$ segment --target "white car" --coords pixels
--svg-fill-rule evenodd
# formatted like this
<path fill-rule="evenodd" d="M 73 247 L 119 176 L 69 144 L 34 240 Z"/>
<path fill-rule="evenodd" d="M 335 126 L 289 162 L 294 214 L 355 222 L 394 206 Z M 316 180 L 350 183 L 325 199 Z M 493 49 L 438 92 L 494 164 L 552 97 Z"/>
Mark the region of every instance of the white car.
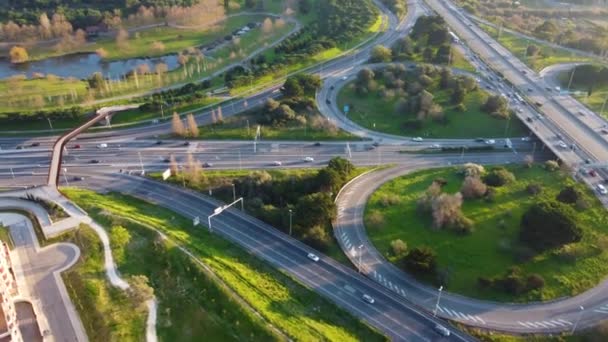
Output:
<path fill-rule="evenodd" d="M 529 137 L 523 137 L 522 136 L 521 141 L 525 141 L 526 142 L 531 141 L 531 138 Z"/>
<path fill-rule="evenodd" d="M 348 76 L 344 76 L 343 75 L 342 80 L 347 80 L 348 78 Z"/>
<path fill-rule="evenodd" d="M 282 166 L 282 162 L 280 161 L 274 161 L 273 164 L 275 166 Z"/>
<path fill-rule="evenodd" d="M 485 144 L 490 145 L 492 145 L 496 143 L 497 142 L 493 139 L 487 139 L 486 141 L 485 139 Z"/>
<path fill-rule="evenodd" d="M 441 147 L 441 145 L 439 144 L 433 144 L 432 143 L 431 148 L 438 149 L 442 148 Z"/>
<path fill-rule="evenodd" d="M 566 143 L 564 141 L 560 141 L 558 144 L 559 147 L 566 149 L 568 147 Z"/>
<path fill-rule="evenodd" d="M 608 190 L 604 185 L 600 184 L 598 184 L 597 187 L 599 193 L 603 195 L 604 195 L 608 194 Z"/>
<path fill-rule="evenodd" d="M 441 335 L 445 337 L 451 336 L 450 335 L 450 331 L 445 327 L 439 324 L 436 324 L 434 327 L 435 331 L 439 333 Z"/>
<path fill-rule="evenodd" d="M 366 294 L 365 293 L 362 297 L 363 300 L 370 304 L 376 303 L 375 302 L 374 298 L 370 296 Z"/>
<path fill-rule="evenodd" d="M 308 253 L 307 257 L 312 260 L 316 262 L 320 261 L 319 260 L 319 257 L 316 255 L 312 253 Z"/>
<path fill-rule="evenodd" d="M 422 142 L 423 140 L 423 138 L 421 137 L 416 137 L 412 138 L 412 141 L 417 142 Z"/>
<path fill-rule="evenodd" d="M 305 157 L 303 160 L 303 161 L 308 162 L 314 162 L 314 158 L 312 157 Z"/>
<path fill-rule="evenodd" d="M 109 146 L 105 143 L 100 143 L 102 144 L 98 144 L 97 147 L 97 148 L 101 149 L 106 148 Z"/>

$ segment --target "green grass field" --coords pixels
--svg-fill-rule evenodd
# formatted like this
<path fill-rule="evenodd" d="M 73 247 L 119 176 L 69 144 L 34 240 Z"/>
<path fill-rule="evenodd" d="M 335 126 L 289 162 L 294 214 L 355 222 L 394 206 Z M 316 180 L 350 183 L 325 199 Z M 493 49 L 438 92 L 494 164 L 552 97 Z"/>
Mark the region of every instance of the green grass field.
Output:
<path fill-rule="evenodd" d="M 129 220 L 142 226 L 155 228 L 162 232 L 170 239 L 189 250 L 200 260 L 209 266 L 223 281 L 273 325 L 295 340 L 369 341 L 384 340 L 382 336 L 355 318 L 284 274 L 252 256 L 237 246 L 199 227 L 192 227 L 191 220 L 156 205 L 116 193 L 100 194 L 85 190 L 72 188 L 61 189 L 69 197 L 95 217 L 99 218 L 103 213 L 122 223 Z M 164 272 L 165 266 L 153 271 L 149 265 L 141 269 L 150 272 Z M 183 315 L 184 319 L 196 320 L 199 318 Z M 161 304 L 159 313 L 167 308 Z M 141 259 L 146 260 L 143 254 Z"/>
<path fill-rule="evenodd" d="M 395 113 L 395 106 L 397 102 L 397 97 L 386 99 L 381 98 L 376 92 L 365 95 L 357 94 L 351 82 L 340 90 L 338 97 L 338 107 L 343 108 L 347 103 L 350 107 L 348 118 L 366 128 L 385 133 L 407 136 L 417 136 L 433 138 L 462 138 L 485 137 L 504 137 L 506 131 L 506 136 L 512 137 L 528 135 L 524 126 L 517 118 L 510 121 L 499 119 L 481 111 L 480 107 L 488 96 L 485 91 L 479 90 L 467 94 L 463 102 L 467 109 L 465 112 L 459 112 L 450 102 L 450 96 L 448 90 L 439 90 L 436 82 L 428 89 L 434 97 L 434 102 L 440 104 L 443 108 L 449 123 L 445 125 L 429 120 L 425 120 L 421 129 L 417 130 L 403 127 L 403 123 L 409 118 L 415 118 L 415 114 L 407 115 Z"/>
<path fill-rule="evenodd" d="M 593 60 L 590 57 L 580 56 L 562 49 L 557 49 L 531 41 L 503 31 L 498 39 L 498 29 L 482 24 L 478 25 L 491 36 L 496 39 L 497 38 L 498 42 L 511 52 L 529 67 L 537 72 L 548 66 L 561 63 L 582 62 L 588 62 Z M 540 48 L 540 53 L 536 56 L 530 57 L 526 56 L 526 51 L 529 44 L 534 44 Z"/>
<path fill-rule="evenodd" d="M 593 85 L 593 90 L 591 96 L 588 96 L 589 84 L 578 84 L 573 82 L 571 85 L 571 91 L 576 92 L 580 92 L 581 95 L 573 94 L 574 97 L 594 112 L 608 118 L 608 86 L 598 85 Z M 571 71 L 563 71 L 558 77 L 563 89 L 567 89 L 569 81 L 571 75 Z"/>
<path fill-rule="evenodd" d="M 131 340 L 145 340 L 145 323 L 147 315 L 147 311 L 145 307 L 138 306 L 130 300 L 125 292 L 112 286 L 107 279 L 104 266 L 103 247 L 96 233 L 89 226 L 81 225 L 79 229 L 67 233 L 59 237 L 61 241 L 75 243 L 81 251 L 81 257 L 76 265 L 62 274 L 63 279 L 71 299 L 77 310 L 88 336 L 91 341 Z"/>
<path fill-rule="evenodd" d="M 383 255 L 388 255 L 391 240 L 401 239 L 407 243 L 409 249 L 422 245 L 432 246 L 438 254 L 438 269 L 449 271 L 449 280 L 444 286 L 448 291 L 478 298 L 505 301 L 549 300 L 577 294 L 594 286 L 608 274 L 608 253 L 603 246 L 608 245 L 608 215 L 590 190 L 557 172 L 552 173 L 538 166 L 526 168 L 521 165 L 508 166 L 517 178 L 517 183 L 496 189 L 495 201 L 489 203 L 483 200 L 464 200 L 463 213 L 475 222 L 475 231 L 469 235 L 460 235 L 447 231 L 436 231 L 431 229 L 431 217 L 417 214 L 416 201 L 434 179 L 441 177 L 449 181 L 443 191 L 450 193 L 458 192 L 463 180 L 455 168 L 432 169 L 418 172 L 393 180 L 383 185 L 372 195 L 364 213 L 367 221 L 371 212 L 380 212 L 384 217 L 384 224 L 371 227 L 368 221 L 368 233 L 371 240 Z M 565 185 L 574 185 L 585 193 L 584 197 L 591 207 L 578 213 L 584 232 L 583 240 L 576 245 L 581 256 L 575 261 L 567 261 L 549 251 L 542 253 L 523 263 L 516 262 L 515 253 L 520 246 L 518 241 L 519 223 L 523 212 L 537 199 L 526 192 L 526 186 L 531 183 L 542 184 L 542 197 L 554 198 Z M 519 266 L 526 273 L 538 273 L 544 277 L 546 284 L 542 291 L 535 290 L 519 296 L 513 296 L 490 289 L 482 289 L 477 286 L 478 276 L 490 277 L 502 276 L 508 268 L 515 265 Z M 381 202 L 389 195 L 398 195 L 400 204 L 384 207 Z"/>

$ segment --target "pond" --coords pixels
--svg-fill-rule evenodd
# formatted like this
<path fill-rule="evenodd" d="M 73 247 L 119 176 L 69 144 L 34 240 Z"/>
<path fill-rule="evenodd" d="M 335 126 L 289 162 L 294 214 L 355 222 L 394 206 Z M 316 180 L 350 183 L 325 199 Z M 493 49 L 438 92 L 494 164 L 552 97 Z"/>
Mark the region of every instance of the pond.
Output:
<path fill-rule="evenodd" d="M 79 79 L 83 79 L 87 78 L 96 72 L 101 72 L 105 77 L 112 78 L 117 78 L 128 73 L 143 64 L 147 64 L 152 72 L 154 71 L 155 65 L 161 63 L 167 64 L 168 72 L 179 67 L 178 56 L 174 54 L 150 58 L 143 58 L 141 57 L 107 62 L 102 60 L 96 53 L 78 53 L 18 64 L 13 64 L 7 59 L 0 59 L 0 79 L 6 78 L 20 74 L 24 74 L 31 79 L 34 73 L 47 74 L 52 74 L 64 78 L 73 77 Z"/>

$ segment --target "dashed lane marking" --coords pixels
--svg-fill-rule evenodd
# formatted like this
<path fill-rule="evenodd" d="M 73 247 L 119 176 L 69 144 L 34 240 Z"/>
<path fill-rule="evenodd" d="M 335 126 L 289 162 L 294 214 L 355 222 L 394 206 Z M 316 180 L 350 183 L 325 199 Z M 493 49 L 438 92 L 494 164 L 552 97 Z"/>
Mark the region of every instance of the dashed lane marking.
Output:
<path fill-rule="evenodd" d="M 437 308 L 440 312 L 445 313 L 445 311 L 440 307 L 442 306 L 437 306 Z"/>
<path fill-rule="evenodd" d="M 475 316 L 481 323 L 485 325 L 486 323 L 481 317 L 477 316 Z"/>
<path fill-rule="evenodd" d="M 568 321 L 561 319 L 556 320 L 563 323 L 564 323 L 568 325 L 572 325 L 572 323 Z"/>
<path fill-rule="evenodd" d="M 560 326 L 566 326 L 566 324 L 555 320 L 553 320 L 550 322 Z"/>

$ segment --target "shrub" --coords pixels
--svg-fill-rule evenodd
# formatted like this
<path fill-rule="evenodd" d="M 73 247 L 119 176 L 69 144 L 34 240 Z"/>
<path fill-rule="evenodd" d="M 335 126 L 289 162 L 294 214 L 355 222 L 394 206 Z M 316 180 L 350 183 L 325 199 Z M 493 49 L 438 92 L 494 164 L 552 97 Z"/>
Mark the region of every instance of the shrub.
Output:
<path fill-rule="evenodd" d="M 445 228 L 453 226 L 462 216 L 461 208 L 462 204 L 462 195 L 459 193 L 453 194 L 447 194 L 443 193 L 435 198 L 432 202 L 431 206 L 433 221 L 433 226 L 436 228 Z"/>
<path fill-rule="evenodd" d="M 435 272 L 436 268 L 436 255 L 435 251 L 431 248 L 426 246 L 420 246 L 422 247 L 417 247 L 410 251 L 404 259 L 404 264 L 406 268 L 410 271 L 414 273 L 421 274 L 431 274 Z"/>
<path fill-rule="evenodd" d="M 485 183 L 490 186 L 498 187 L 514 182 L 516 179 L 514 174 L 503 168 L 495 168 L 488 174 L 484 178 Z"/>
<path fill-rule="evenodd" d="M 486 202 L 491 203 L 492 203 L 495 201 L 496 193 L 496 189 L 492 188 L 493 187 L 488 187 L 484 198 Z"/>
<path fill-rule="evenodd" d="M 534 290 L 542 288 L 545 284 L 545 280 L 544 279 L 541 275 L 537 274 L 532 274 L 527 277 L 527 290 Z"/>
<path fill-rule="evenodd" d="M 530 184 L 526 187 L 526 191 L 531 195 L 537 195 L 541 193 L 542 191 L 542 187 L 540 184 L 532 183 L 534 184 Z"/>
<path fill-rule="evenodd" d="M 557 161 L 551 160 L 547 160 L 544 165 L 546 170 L 551 171 L 551 172 L 556 171 L 559 169 L 559 165 Z"/>
<path fill-rule="evenodd" d="M 460 173 L 464 174 L 465 177 L 470 176 L 477 176 L 479 177 L 485 174 L 485 168 L 481 165 L 473 163 L 467 163 L 462 166 Z"/>
<path fill-rule="evenodd" d="M 370 214 L 368 218 L 368 227 L 377 229 L 383 227 L 385 223 L 385 219 L 382 213 L 376 210 L 375 210 L 370 213 Z"/>
<path fill-rule="evenodd" d="M 482 288 L 487 288 L 492 287 L 494 282 L 493 279 L 486 277 L 478 277 L 478 286 Z"/>
<path fill-rule="evenodd" d="M 384 196 L 383 194 L 379 200 L 380 204 L 384 207 L 395 206 L 393 205 L 398 205 L 401 201 L 398 195 L 392 194 L 385 194 Z"/>
<path fill-rule="evenodd" d="M 396 239 L 396 240 L 391 241 L 390 246 L 391 244 L 391 250 L 393 255 L 396 257 L 400 258 L 406 255 L 407 251 L 407 244 L 400 239 Z"/>
<path fill-rule="evenodd" d="M 486 184 L 483 183 L 479 177 L 475 176 L 466 176 L 460 191 L 465 199 L 470 199 L 479 198 L 485 195 L 487 188 Z"/>
<path fill-rule="evenodd" d="M 467 111 L 467 107 L 463 103 L 459 103 L 455 108 L 456 111 L 461 112 L 465 112 Z"/>

